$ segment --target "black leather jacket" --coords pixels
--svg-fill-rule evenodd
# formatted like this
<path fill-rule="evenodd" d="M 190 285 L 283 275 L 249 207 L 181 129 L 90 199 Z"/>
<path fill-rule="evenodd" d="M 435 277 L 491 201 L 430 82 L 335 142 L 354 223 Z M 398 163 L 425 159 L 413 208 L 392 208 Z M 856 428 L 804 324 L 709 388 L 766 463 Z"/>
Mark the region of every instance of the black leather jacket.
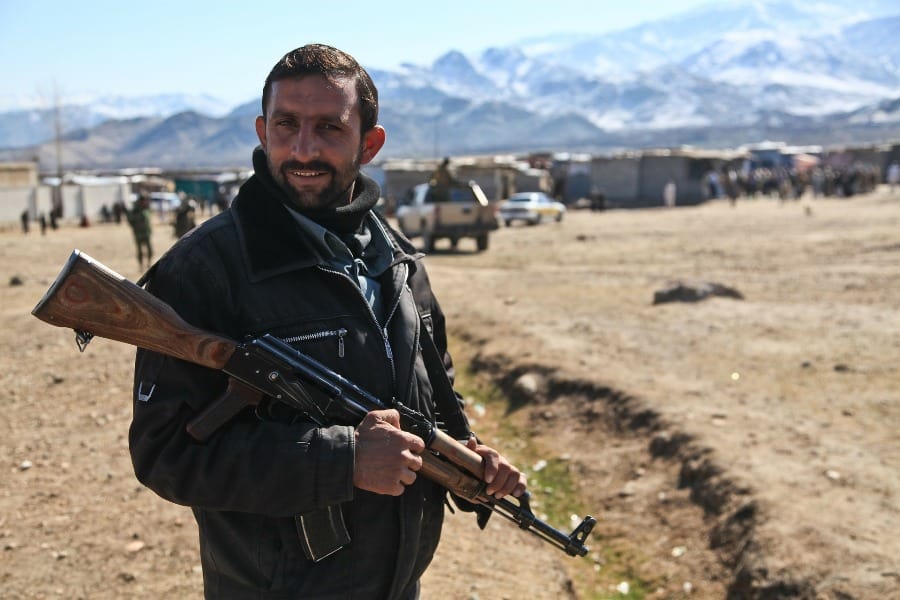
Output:
<path fill-rule="evenodd" d="M 352 426 L 319 427 L 302 419 L 293 423 L 260 418 L 249 408 L 201 444 L 186 434 L 185 424 L 226 388 L 226 377 L 220 372 L 140 349 L 136 357 L 134 417 L 130 432 L 131 453 L 137 479 L 167 500 L 192 507 L 198 523 L 205 590 L 207 598 L 410 598 L 437 547 L 443 516 L 444 490 L 421 477 L 398 498 L 373 494 L 353 488 L 354 439 Z M 237 339 L 271 332 L 382 399 L 400 401 L 429 416 L 433 415 L 432 390 L 419 348 L 421 315 L 449 369 L 443 315 L 432 293 L 426 273 L 410 243 L 393 231 L 394 262 L 380 282 L 389 318 L 380 327 L 354 281 L 328 267 L 301 235 L 294 219 L 254 176 L 244 185 L 232 206 L 180 240 L 155 267 L 147 289 L 171 305 L 190 324 Z M 341 503 L 352 543 L 318 563 L 307 560 L 301 551 L 294 515 Z M 378 193 L 377 184 L 361 175 L 356 184 L 366 193 Z"/>

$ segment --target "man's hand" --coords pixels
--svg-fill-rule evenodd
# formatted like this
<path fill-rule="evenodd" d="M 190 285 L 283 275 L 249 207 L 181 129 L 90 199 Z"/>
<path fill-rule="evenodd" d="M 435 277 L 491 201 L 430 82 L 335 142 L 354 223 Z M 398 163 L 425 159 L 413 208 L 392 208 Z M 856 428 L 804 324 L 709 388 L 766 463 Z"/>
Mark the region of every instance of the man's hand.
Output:
<path fill-rule="evenodd" d="M 495 450 L 487 446 L 479 444 L 473 436 L 466 441 L 466 446 L 481 456 L 484 463 L 484 480 L 487 484 L 485 492 L 499 499 L 511 494 L 515 497 L 519 497 L 525 492 L 527 485 L 526 476 Z"/>
<path fill-rule="evenodd" d="M 404 492 L 405 486 L 413 483 L 416 478 L 416 472 L 422 467 L 422 459 L 419 455 L 426 449 L 424 443 L 419 437 L 401 430 L 399 413 L 394 409 L 370 411 L 355 430 L 356 448 L 353 482 L 355 487 L 380 494 L 399 496 Z"/>

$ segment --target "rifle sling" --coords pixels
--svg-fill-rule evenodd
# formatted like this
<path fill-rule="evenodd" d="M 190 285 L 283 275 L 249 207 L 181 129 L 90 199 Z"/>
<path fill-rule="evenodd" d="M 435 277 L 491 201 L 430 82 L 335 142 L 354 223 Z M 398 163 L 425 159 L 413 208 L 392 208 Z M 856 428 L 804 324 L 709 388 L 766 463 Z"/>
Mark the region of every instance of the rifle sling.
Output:
<path fill-rule="evenodd" d="M 421 314 L 419 314 L 420 326 L 420 346 L 422 350 L 423 359 L 433 390 L 433 395 L 438 414 L 443 421 L 445 431 L 454 438 L 460 440 L 466 439 L 472 435 L 469 422 L 461 407 L 459 399 L 453 388 L 442 359 L 432 337 L 432 333 Z"/>
<path fill-rule="evenodd" d="M 420 335 L 423 358 L 433 388 L 435 402 L 440 416 L 444 421 L 446 432 L 457 440 L 462 440 L 475 436 L 470 427 L 468 419 L 464 412 L 444 366 L 443 361 L 431 335 L 431 331 L 420 314 L 420 326 L 426 335 Z M 478 526 L 483 530 L 486 526 L 492 513 L 491 509 L 485 505 L 473 503 L 451 493 L 454 502 L 459 509 L 465 512 L 475 512 Z M 445 503 L 450 506 L 445 498 Z"/>

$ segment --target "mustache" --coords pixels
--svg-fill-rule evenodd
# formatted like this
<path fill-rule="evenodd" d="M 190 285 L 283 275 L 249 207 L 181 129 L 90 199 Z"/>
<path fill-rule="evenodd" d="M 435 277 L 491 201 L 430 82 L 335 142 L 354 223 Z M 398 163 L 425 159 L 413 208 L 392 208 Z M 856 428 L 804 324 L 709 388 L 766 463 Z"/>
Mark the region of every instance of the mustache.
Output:
<path fill-rule="evenodd" d="M 333 166 L 323 161 L 300 162 L 298 161 L 287 161 L 281 164 L 281 172 L 290 171 L 306 170 L 319 171 L 325 171 L 331 173 L 336 172 Z"/>

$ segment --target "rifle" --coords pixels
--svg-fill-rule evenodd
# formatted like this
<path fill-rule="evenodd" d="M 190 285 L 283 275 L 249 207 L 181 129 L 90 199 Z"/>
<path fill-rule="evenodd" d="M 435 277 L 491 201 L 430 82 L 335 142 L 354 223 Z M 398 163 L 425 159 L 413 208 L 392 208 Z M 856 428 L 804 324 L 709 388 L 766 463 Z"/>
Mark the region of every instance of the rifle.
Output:
<path fill-rule="evenodd" d="M 204 441 L 231 418 L 246 407 L 258 404 L 266 396 L 291 406 L 321 426 L 338 419 L 359 423 L 369 411 L 389 408 L 384 402 L 269 333 L 241 343 L 189 325 L 167 304 L 79 250 L 74 250 L 59 275 L 32 311 L 34 316 L 52 325 L 75 329 L 77 347 L 83 352 L 92 338 L 98 336 L 136 346 L 224 372 L 230 377 L 226 391 L 187 426 L 188 433 L 198 441 Z M 482 457 L 439 429 L 424 415 L 406 406 L 397 405 L 403 429 L 422 438 L 427 448 L 420 473 L 470 503 L 482 505 L 572 556 L 585 556 L 589 549 L 583 544 L 597 521 L 589 515 L 568 535 L 537 518 L 530 508 L 529 492 L 514 500 L 493 498 L 484 493 Z"/>

